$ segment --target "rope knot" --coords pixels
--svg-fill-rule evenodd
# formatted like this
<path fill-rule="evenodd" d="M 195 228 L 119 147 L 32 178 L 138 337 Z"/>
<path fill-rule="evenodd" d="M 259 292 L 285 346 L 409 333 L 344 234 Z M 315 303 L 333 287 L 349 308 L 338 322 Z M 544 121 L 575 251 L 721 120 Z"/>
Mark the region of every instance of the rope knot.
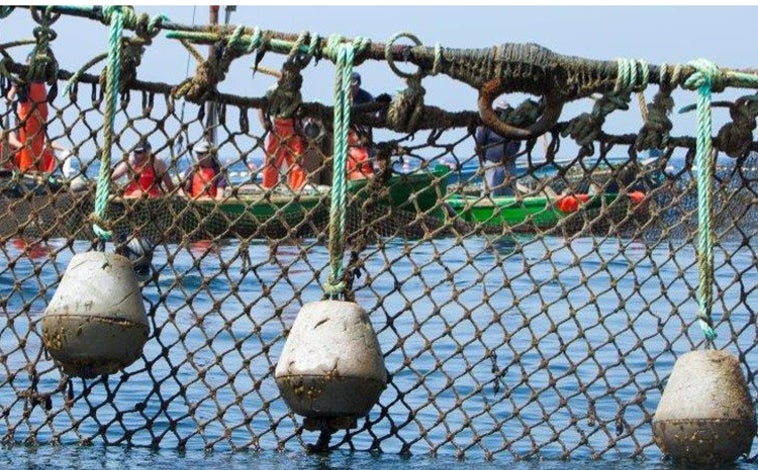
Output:
<path fill-rule="evenodd" d="M 730 115 L 732 118 L 732 122 L 726 124 L 719 130 L 718 135 L 719 148 L 733 158 L 739 158 L 747 154 L 751 148 L 752 142 L 753 131 L 756 127 L 756 118 L 758 115 L 758 103 L 756 96 L 744 96 L 736 100 L 730 107 Z"/>
<path fill-rule="evenodd" d="M 414 132 L 423 112 L 424 106 L 424 96 L 426 92 L 422 86 L 420 78 L 415 77 L 407 79 L 408 87 L 396 95 L 392 100 L 387 111 L 387 123 L 390 128 L 397 131 L 406 132 Z"/>
<path fill-rule="evenodd" d="M 217 84 L 223 81 L 232 61 L 248 52 L 249 48 L 248 40 L 244 36 L 244 28 L 240 25 L 234 32 L 223 40 L 219 41 L 217 54 L 209 58 L 198 65 L 194 77 L 186 79 L 172 91 L 172 97 L 177 98 L 183 97 L 192 102 L 201 103 L 210 98 L 216 93 Z"/>
<path fill-rule="evenodd" d="M 120 14 L 123 27 L 130 29 L 136 29 L 138 26 L 142 18 L 136 13 L 133 7 L 129 6 L 110 5 L 103 7 L 101 20 L 104 24 L 109 25 L 114 21 L 116 14 Z"/>
<path fill-rule="evenodd" d="M 339 54 L 340 48 L 345 38 L 341 35 L 337 34 L 331 34 L 327 39 L 326 44 L 324 48 L 324 54 L 336 62 L 336 60 Z"/>
<path fill-rule="evenodd" d="M 711 91 L 718 92 L 724 91 L 726 84 L 725 76 L 721 72 L 717 65 L 713 61 L 701 58 L 689 62 L 687 65 L 694 69 L 693 73 L 685 80 L 683 86 L 688 89 L 695 90 L 705 86 L 709 88 Z"/>
<path fill-rule="evenodd" d="M 96 235 L 102 240 L 110 240 L 113 234 L 114 224 L 110 221 L 104 218 L 99 216 L 94 212 L 89 214 L 88 219 L 93 225 L 93 230 Z"/>
<path fill-rule="evenodd" d="M 666 146 L 669 138 L 669 134 L 673 126 L 669 118 L 674 106 L 674 101 L 670 95 L 670 91 L 662 89 L 653 97 L 653 102 L 647 105 L 647 120 L 640 130 L 635 142 L 635 148 L 638 150 L 659 149 Z"/>
<path fill-rule="evenodd" d="M 365 53 L 368 49 L 370 47 L 371 41 L 368 37 L 358 36 L 352 39 L 352 45 L 354 50 L 354 54 L 353 65 L 356 66 L 361 64 L 365 59 Z"/>
<path fill-rule="evenodd" d="M 323 288 L 326 295 L 330 297 L 336 297 L 342 294 L 345 290 L 346 285 L 344 281 L 336 282 L 330 273 L 328 280 L 326 284 Z"/>
<path fill-rule="evenodd" d="M 283 64 L 282 70 L 282 74 L 277 83 L 276 87 L 271 90 L 267 95 L 269 115 L 279 118 L 289 118 L 293 116 L 302 103 L 302 96 L 300 91 L 303 80 L 300 71 L 299 65 L 292 61 L 288 61 Z"/>
<path fill-rule="evenodd" d="M 139 15 L 138 19 L 136 20 L 135 33 L 140 37 L 148 41 L 148 43 L 160 32 L 163 22 L 170 21 L 168 17 L 164 15 L 157 16 L 151 19 L 147 14 L 144 13 Z"/>
<path fill-rule="evenodd" d="M 41 11 L 37 8 L 32 8 L 32 17 L 40 26 L 34 28 L 33 34 L 36 42 L 35 46 L 29 57 L 29 68 L 26 77 L 27 83 L 38 81 L 43 81 L 52 86 L 57 84 L 58 64 L 54 54 L 50 46 L 50 42 L 56 39 L 57 33 L 51 28 L 51 24 L 55 22 L 60 16 L 60 14 L 53 14 L 50 8 Z"/>
<path fill-rule="evenodd" d="M 572 119 L 561 133 L 562 136 L 570 135 L 580 146 L 584 147 L 591 146 L 594 140 L 598 140 L 602 131 L 602 126 L 607 115 L 618 109 L 624 110 L 628 109 L 628 103 L 631 99 L 629 91 L 607 93 L 595 102 L 592 113 L 584 113 Z"/>

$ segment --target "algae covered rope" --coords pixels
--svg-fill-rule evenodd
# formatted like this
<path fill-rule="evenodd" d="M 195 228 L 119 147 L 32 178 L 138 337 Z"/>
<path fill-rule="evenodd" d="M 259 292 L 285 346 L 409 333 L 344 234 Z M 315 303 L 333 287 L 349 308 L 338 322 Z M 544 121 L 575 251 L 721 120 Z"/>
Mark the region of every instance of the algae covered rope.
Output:
<path fill-rule="evenodd" d="M 344 238 L 347 204 L 347 192 L 346 171 L 348 147 L 348 135 L 350 124 L 350 93 L 354 51 L 352 45 L 340 44 L 336 46 L 337 66 L 335 85 L 334 126 L 334 151 L 333 172 L 329 226 L 329 253 L 331 270 L 325 291 L 329 297 L 335 298 L 344 293 L 346 284 L 343 279 Z"/>
<path fill-rule="evenodd" d="M 711 138 L 712 128 L 711 103 L 711 93 L 713 88 L 720 86 L 721 77 L 718 68 L 711 62 L 704 59 L 700 59 L 690 63 L 699 71 L 687 79 L 685 87 L 698 90 L 697 111 L 697 136 L 696 159 L 698 170 L 697 174 L 698 216 L 698 240 L 697 259 L 699 267 L 698 299 L 698 322 L 707 340 L 713 342 L 717 335 L 713 329 L 711 316 L 714 275 L 714 266 L 712 212 L 712 187 L 715 165 Z"/>
<path fill-rule="evenodd" d="M 96 235 L 103 241 L 111 240 L 112 234 L 107 222 L 112 170 L 111 165 L 111 157 L 115 116 L 119 91 L 119 76 L 121 59 L 120 55 L 121 49 L 121 37 L 123 30 L 123 12 L 122 7 L 107 7 L 105 11 L 109 16 L 111 25 L 109 39 L 108 61 L 106 70 L 106 102 L 104 134 L 104 144 L 101 155 L 101 160 L 96 190 L 95 208 L 93 218 L 93 229 Z"/>

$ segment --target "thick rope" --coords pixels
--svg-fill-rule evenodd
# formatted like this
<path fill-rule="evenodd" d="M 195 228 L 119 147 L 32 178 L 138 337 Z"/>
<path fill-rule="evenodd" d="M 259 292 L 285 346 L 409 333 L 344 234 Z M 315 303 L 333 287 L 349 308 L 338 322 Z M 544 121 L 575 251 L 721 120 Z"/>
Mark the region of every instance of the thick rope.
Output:
<path fill-rule="evenodd" d="M 95 217 L 100 220 L 107 220 L 112 171 L 111 166 L 111 155 L 113 139 L 113 132 L 117 102 L 119 92 L 121 37 L 123 31 L 122 8 L 116 6 L 104 8 L 103 14 L 110 18 L 110 28 L 108 58 L 106 76 L 107 83 L 106 92 L 106 102 L 104 134 L 104 141 L 96 190 L 95 209 Z M 102 227 L 97 223 L 93 223 L 93 229 L 96 235 L 102 240 L 111 240 L 112 232 Z"/>
<path fill-rule="evenodd" d="M 758 98 L 754 95 L 749 95 L 738 98 L 730 107 L 730 115 L 733 121 L 724 125 L 719 131 L 717 135 L 720 149 L 728 155 L 735 158 L 741 158 L 748 154 L 752 145 L 752 140 L 753 132 L 756 127 L 756 117 L 758 117 Z"/>
<path fill-rule="evenodd" d="M 350 101 L 351 77 L 353 68 L 354 50 L 352 44 L 347 44 L 335 41 L 333 47 L 337 50 L 332 52 L 336 57 L 335 98 L 333 127 L 334 131 L 333 151 L 334 155 L 329 226 L 329 248 L 331 272 L 324 292 L 332 298 L 344 294 L 345 284 L 343 278 L 344 239 L 346 220 L 347 196 L 346 167 L 348 148 L 348 135 L 350 124 Z"/>
<path fill-rule="evenodd" d="M 698 70 L 683 83 L 685 88 L 698 90 L 697 111 L 696 161 L 698 169 L 697 180 L 698 204 L 698 253 L 699 273 L 698 296 L 698 320 L 701 328 L 709 341 L 713 341 L 717 336 L 712 327 L 711 311 L 712 307 L 712 296 L 714 277 L 713 228 L 711 223 L 712 219 L 712 184 L 714 173 L 714 158 L 712 146 L 712 136 L 711 95 L 714 88 L 714 83 L 723 83 L 723 78 L 715 64 L 704 59 L 698 59 L 688 64 Z"/>

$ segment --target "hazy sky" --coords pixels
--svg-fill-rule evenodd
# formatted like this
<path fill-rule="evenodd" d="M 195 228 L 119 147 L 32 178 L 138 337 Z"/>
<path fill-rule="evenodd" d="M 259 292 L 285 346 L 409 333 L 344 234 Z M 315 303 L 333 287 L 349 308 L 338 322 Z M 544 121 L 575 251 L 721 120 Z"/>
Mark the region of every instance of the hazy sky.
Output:
<path fill-rule="evenodd" d="M 430 6 L 269 6 L 241 5 L 231 16 L 231 23 L 293 33 L 308 31 L 325 36 L 337 33 L 350 37 L 362 35 L 382 44 L 396 31 L 414 32 L 425 45 L 432 46 L 437 42 L 446 47 L 481 48 L 507 42 L 536 42 L 559 53 L 597 59 L 640 58 L 652 63 L 683 63 L 696 58 L 707 58 L 724 67 L 749 68 L 758 65 L 758 29 L 755 25 L 758 7 L 646 6 L 603 7 L 599 6 Z M 100 23 L 78 18 L 62 18 L 53 26 L 59 35 L 52 45 L 62 68 L 74 71 L 95 55 L 106 51 L 109 29 Z M 162 33 L 147 52 L 139 72 L 140 79 L 177 84 L 187 76 L 188 54 L 178 43 L 166 39 Z M 443 76 L 425 78 L 423 84 L 427 90 L 426 103 L 453 110 L 475 110 L 476 93 L 469 87 Z M 252 55 L 236 61 L 221 87 L 222 91 L 259 97 L 275 80 L 265 75 L 251 76 Z M 334 66 L 326 60 L 306 71 L 303 95 L 307 101 L 332 102 Z M 368 62 L 360 66 L 364 88 L 373 93 L 396 92 L 404 83 L 381 62 Z M 153 15 L 166 14 L 172 21 L 191 24 L 208 22 L 208 6 L 137 6 L 135 10 Z M 0 23 L 0 43 L 32 37 L 33 23 L 27 10 L 18 9 Z M 674 135 L 694 135 L 694 113 L 675 117 Z M 641 123 L 638 113 L 613 124 L 618 132 L 635 132 Z M 676 93 L 677 108 L 695 102 L 695 92 Z M 264 58 L 264 65 L 277 66 L 282 57 L 273 55 Z M 722 109 L 715 112 L 714 122 L 722 124 L 728 113 Z M 12 56 L 20 62 L 26 53 L 22 48 L 11 49 Z M 726 96 L 733 97 L 752 92 L 742 89 Z M 191 60 L 188 73 L 193 74 L 196 64 Z M 651 88 L 647 93 L 649 99 L 657 88 Z M 570 118 L 570 107 L 561 120 Z M 99 64 L 93 72 L 98 72 L 104 64 Z"/>

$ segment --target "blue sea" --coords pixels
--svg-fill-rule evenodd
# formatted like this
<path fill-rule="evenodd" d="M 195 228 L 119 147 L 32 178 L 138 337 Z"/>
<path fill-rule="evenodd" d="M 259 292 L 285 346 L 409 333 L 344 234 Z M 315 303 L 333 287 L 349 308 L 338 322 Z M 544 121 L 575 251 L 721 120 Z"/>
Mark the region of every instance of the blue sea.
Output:
<path fill-rule="evenodd" d="M 156 275 L 142 287 L 152 332 L 139 361 L 109 379 L 72 380 L 73 406 L 64 407 L 64 393 L 55 392 L 61 375 L 41 349 L 38 322 L 73 253 L 88 251 L 89 243 L 60 240 L 38 243 L 14 239 L 5 244 L 0 290 L 7 312 L 2 328 L 1 434 L 7 436 L 0 466 L 25 468 L 196 468 L 224 466 L 228 468 L 462 468 L 473 463 L 484 468 L 549 469 L 576 468 L 671 468 L 651 441 L 651 430 L 645 421 L 654 411 L 676 356 L 702 344 L 702 334 L 693 321 L 696 309 L 692 288 L 698 284 L 692 246 L 612 238 L 513 237 L 504 239 L 475 236 L 429 240 L 386 239 L 363 250 L 366 272 L 355 284 L 356 302 L 370 312 L 392 382 L 369 417 L 349 437 L 339 431 L 330 442 L 339 447 L 329 455 L 308 455 L 303 446 L 316 441 L 316 432 L 296 433 L 301 419 L 288 413 L 271 376 L 284 341 L 283 332 L 291 326 L 302 304 L 321 299 L 330 261 L 327 248 L 308 239 L 274 247 L 261 240 L 242 247 L 237 240 L 158 246 L 153 263 Z M 731 310 L 730 327 L 716 318 L 722 344 L 745 351 L 745 362 L 757 364 L 750 331 L 756 320 L 747 306 L 756 304 L 758 282 L 752 249 L 738 243 L 717 250 L 716 281 L 721 293 L 715 311 Z M 37 391 L 50 393 L 50 412 L 27 406 L 17 397 L 32 386 L 31 367 L 37 375 Z M 249 264 L 239 254 L 246 250 Z"/>

